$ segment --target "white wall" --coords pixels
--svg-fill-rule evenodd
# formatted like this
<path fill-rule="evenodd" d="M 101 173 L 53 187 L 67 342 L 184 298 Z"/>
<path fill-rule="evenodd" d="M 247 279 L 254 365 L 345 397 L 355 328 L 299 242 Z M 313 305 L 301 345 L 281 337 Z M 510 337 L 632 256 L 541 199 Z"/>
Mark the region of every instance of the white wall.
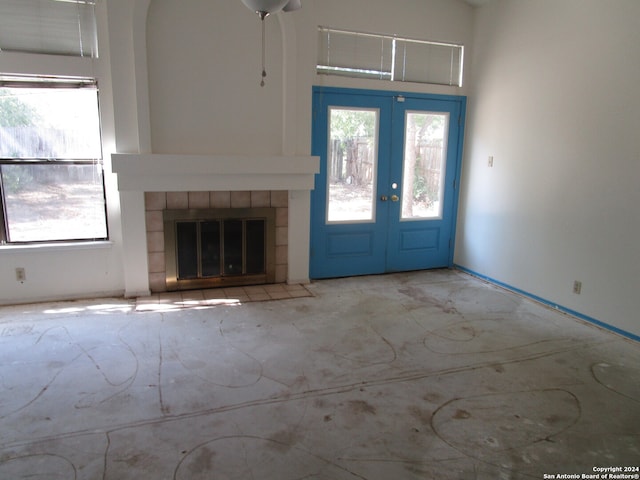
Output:
<path fill-rule="evenodd" d="M 637 298 L 640 285 L 640 94 L 640 3 L 636 0 L 553 0 L 535 1 L 497 0 L 478 10 L 475 28 L 472 87 L 470 95 L 455 262 L 463 267 L 638 336 L 640 332 Z M 573 280 L 582 280 L 582 294 L 572 294 Z M 494 168 L 486 166 L 489 155 L 494 156 Z"/>
<path fill-rule="evenodd" d="M 147 28 L 152 147 L 154 153 L 211 154 L 279 154 L 282 150 L 282 41 L 277 18 L 270 17 L 266 20 L 268 56 L 266 86 L 260 89 L 261 59 L 261 30 L 259 17 L 251 12 L 238 0 L 219 0 L 214 3 L 207 0 L 152 0 L 149 10 Z"/>
<path fill-rule="evenodd" d="M 147 30 L 152 147 L 154 153 L 221 154 L 309 154 L 311 133 L 311 87 L 315 84 L 456 94 L 464 94 L 464 89 L 316 76 L 315 72 L 317 32 L 318 25 L 471 44 L 473 9 L 461 0 L 347 0 L 304 1 L 301 10 L 273 15 L 266 19 L 266 55 L 267 71 L 266 86 L 260 88 L 261 56 L 261 34 L 259 18 L 245 7 L 240 0 L 216 0 L 214 9 L 210 0 L 153 0 L 150 5 Z"/>
<path fill-rule="evenodd" d="M 119 205 L 114 176 L 110 172 L 110 154 L 115 147 L 114 121 L 107 30 L 107 19 L 106 4 L 101 1 L 98 5 L 98 26 L 101 48 L 101 58 L 97 60 L 59 56 L 27 54 L 0 52 L 0 72 L 51 75 L 63 75 L 96 77 L 99 81 L 103 135 L 103 150 L 105 162 L 105 179 L 108 207 L 108 223 L 111 241 L 68 246 L 0 246 L 0 304 L 5 304 L 54 299 L 63 299 L 99 295 L 121 294 L 123 290 L 122 250 Z M 18 266 L 26 270 L 26 282 L 16 282 L 15 270 Z"/>

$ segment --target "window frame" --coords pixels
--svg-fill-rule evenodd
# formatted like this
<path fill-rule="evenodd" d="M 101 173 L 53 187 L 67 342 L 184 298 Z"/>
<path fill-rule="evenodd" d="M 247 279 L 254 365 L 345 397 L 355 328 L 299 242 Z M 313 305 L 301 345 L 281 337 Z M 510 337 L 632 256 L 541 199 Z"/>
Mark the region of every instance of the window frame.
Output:
<path fill-rule="evenodd" d="M 316 75 L 334 75 L 355 78 L 363 78 L 388 81 L 450 86 L 459 88 L 463 87 L 464 67 L 464 44 L 400 36 L 335 28 L 319 25 L 317 29 L 318 46 L 317 44 Z M 431 71 L 437 71 L 444 66 L 430 60 L 434 53 L 431 49 L 448 49 L 450 54 L 448 80 L 437 80 Z M 423 78 L 419 78 L 415 74 L 419 69 L 425 72 Z M 407 53 L 410 46 L 413 51 L 407 64 Z M 333 34 L 338 47 L 331 48 Z M 424 49 L 418 56 L 416 49 Z"/>
<path fill-rule="evenodd" d="M 110 240 L 107 194 L 105 180 L 103 135 L 102 120 L 100 105 L 100 90 L 97 78 L 42 75 L 13 75 L 0 73 L 0 88 L 30 88 L 75 89 L 89 88 L 96 91 L 96 109 L 98 126 L 99 146 L 99 155 L 95 158 L 70 158 L 62 157 L 46 158 L 24 157 L 26 158 L 0 156 L 0 170 L 3 165 L 86 165 L 94 166 L 100 170 L 100 181 L 102 192 L 103 216 L 105 236 L 58 239 L 51 239 L 20 241 L 10 240 L 7 210 L 7 203 L 5 198 L 6 188 L 0 171 L 0 246 L 13 246 L 79 243 L 97 242 Z"/>

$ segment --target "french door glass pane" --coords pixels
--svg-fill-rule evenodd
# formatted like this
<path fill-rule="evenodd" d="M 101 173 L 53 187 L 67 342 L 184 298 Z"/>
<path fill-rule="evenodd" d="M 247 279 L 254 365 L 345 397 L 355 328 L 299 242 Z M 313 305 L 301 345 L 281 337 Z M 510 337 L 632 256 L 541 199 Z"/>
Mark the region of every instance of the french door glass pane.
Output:
<path fill-rule="evenodd" d="M 403 171 L 402 219 L 409 219 L 442 218 L 442 214 L 446 157 L 446 140 L 448 133 L 449 113 L 407 112 L 405 124 L 405 141 Z"/>
<path fill-rule="evenodd" d="M 329 114 L 329 124 L 328 169 L 327 222 L 373 221 L 375 212 L 375 187 L 377 164 L 378 132 L 378 109 L 351 109 L 331 107 Z"/>
<path fill-rule="evenodd" d="M 16 242 L 92 239 L 103 239 L 107 237 L 105 218 L 105 202 L 103 190 L 102 170 L 100 165 L 72 165 L 59 163 L 51 165 L 33 164 L 6 164 L 1 166 L 2 181 L 9 241 Z"/>

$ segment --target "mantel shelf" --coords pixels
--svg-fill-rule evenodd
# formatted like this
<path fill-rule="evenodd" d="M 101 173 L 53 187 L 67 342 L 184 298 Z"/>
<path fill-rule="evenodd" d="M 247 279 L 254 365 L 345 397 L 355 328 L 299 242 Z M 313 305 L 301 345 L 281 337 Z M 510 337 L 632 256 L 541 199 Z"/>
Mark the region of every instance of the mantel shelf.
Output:
<path fill-rule="evenodd" d="M 256 156 L 145 154 L 112 154 L 113 171 L 118 175 L 118 187 L 120 191 L 175 191 L 250 190 L 312 190 L 314 185 L 314 176 L 319 170 L 319 157 L 307 156 Z"/>

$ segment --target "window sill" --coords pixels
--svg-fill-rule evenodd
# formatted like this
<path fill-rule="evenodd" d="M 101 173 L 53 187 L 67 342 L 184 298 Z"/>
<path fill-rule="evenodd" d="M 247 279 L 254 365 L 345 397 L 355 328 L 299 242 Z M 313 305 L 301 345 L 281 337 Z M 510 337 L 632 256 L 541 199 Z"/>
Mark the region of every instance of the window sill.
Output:
<path fill-rule="evenodd" d="M 17 253 L 24 252 L 45 252 L 66 251 L 89 250 L 105 249 L 112 248 L 115 242 L 106 240 L 104 241 L 72 242 L 54 243 L 24 244 L 10 244 L 0 245 L 0 252 L 13 252 Z"/>

